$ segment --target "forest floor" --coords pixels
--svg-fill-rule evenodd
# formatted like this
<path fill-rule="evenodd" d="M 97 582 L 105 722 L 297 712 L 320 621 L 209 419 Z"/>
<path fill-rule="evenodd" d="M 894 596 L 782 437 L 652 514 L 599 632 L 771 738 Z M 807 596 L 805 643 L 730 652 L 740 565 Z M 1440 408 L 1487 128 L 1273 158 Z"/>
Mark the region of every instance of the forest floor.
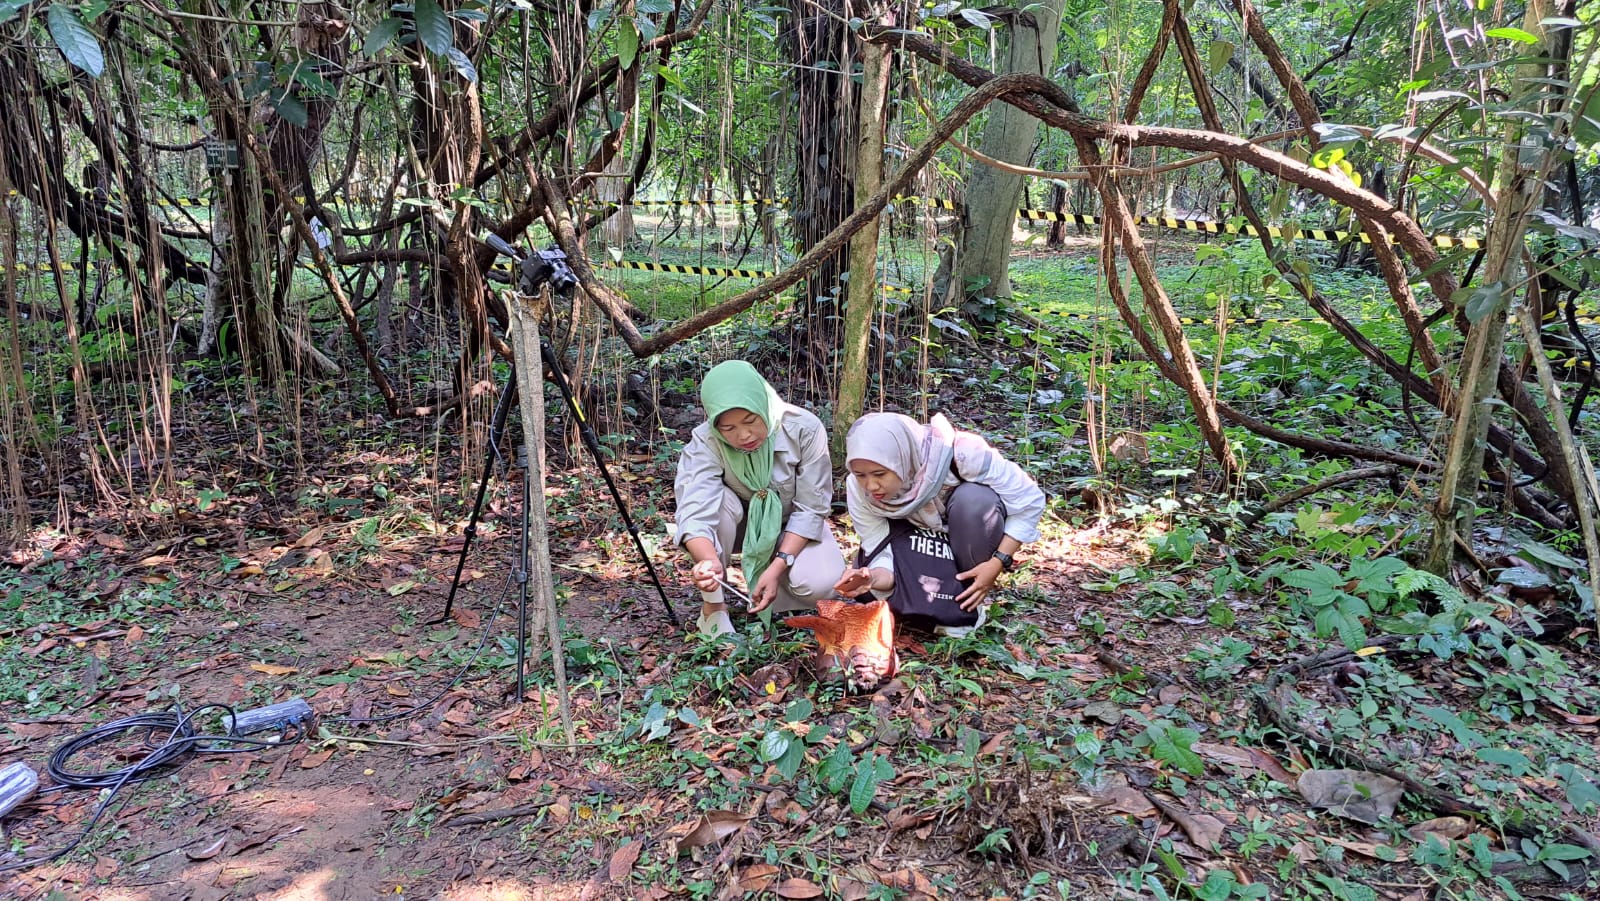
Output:
<path fill-rule="evenodd" d="M 1278 531 L 1237 529 L 1237 510 L 1179 474 L 1122 483 L 1054 478 L 1045 531 L 1005 590 L 996 621 L 965 640 L 908 637 L 900 677 L 873 695 L 847 696 L 809 672 L 806 633 L 740 618 L 737 640 L 717 642 L 673 630 L 593 467 L 553 467 L 548 486 L 575 744 L 567 744 L 543 643 L 530 641 L 529 695 L 516 702 L 512 585 L 520 486 L 496 482 L 449 621 L 434 623 L 449 592 L 471 499 L 419 423 L 376 424 L 361 439 L 309 452 L 305 488 L 279 492 L 264 460 L 196 443 L 174 464 L 191 493 L 148 508 L 95 511 L 68 497 L 74 528 L 40 531 L 0 555 L 0 765 L 22 759 L 39 772 L 63 743 L 117 717 L 218 703 L 243 710 L 301 696 L 323 719 L 303 741 L 244 754 L 204 754 L 118 794 L 81 843 L 63 859 L 0 874 L 0 897 L 27 899 L 698 898 L 1387 898 L 1597 897 L 1586 845 L 1598 827 L 1594 629 L 1569 622 L 1547 650 L 1510 631 L 1531 604 L 1552 599 L 1528 572 L 1571 562 L 1492 529 L 1477 550 L 1486 570 L 1455 628 L 1431 607 L 1433 645 L 1395 631 L 1351 644 L 1314 637 L 1285 592 L 1315 580 L 1284 571 L 1283 531 L 1338 537 L 1356 528 L 1340 509 L 1281 514 Z M 663 536 L 673 461 L 658 445 L 628 444 L 614 467 L 685 623 L 696 607 Z M 59 849 L 84 832 L 101 795 L 49 791 L 5 820 L 6 864 Z M 1354 562 L 1323 587 L 1396 604 L 1411 591 L 1398 570 L 1357 573 Z M 953 378 L 937 404 L 1000 436 L 1008 424 Z M 110 770 L 139 757 L 140 734 L 75 756 L 68 768 Z M 681 441 L 695 413 L 681 404 L 662 415 Z"/>

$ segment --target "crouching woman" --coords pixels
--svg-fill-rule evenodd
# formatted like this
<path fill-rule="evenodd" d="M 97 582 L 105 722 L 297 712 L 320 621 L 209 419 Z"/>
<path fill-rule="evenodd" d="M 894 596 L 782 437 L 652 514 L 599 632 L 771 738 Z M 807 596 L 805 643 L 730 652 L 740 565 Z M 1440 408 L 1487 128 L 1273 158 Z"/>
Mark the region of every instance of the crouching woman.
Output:
<path fill-rule="evenodd" d="M 900 622 L 958 636 L 983 623 L 998 576 L 1012 568 L 1017 550 L 1037 538 L 1046 497 L 1035 481 L 976 434 L 955 430 L 942 414 L 925 425 L 899 413 L 876 413 L 858 419 L 847 434 L 847 504 L 862 548 L 856 567 L 846 570 L 834 590 L 850 598 L 870 591 L 888 600 Z"/>
<path fill-rule="evenodd" d="M 783 401 L 761 375 L 745 361 L 727 361 L 711 369 L 703 379 L 700 393 L 707 421 L 695 428 L 679 459 L 675 481 L 677 540 L 694 560 L 688 580 L 702 593 L 699 627 L 706 635 L 733 632 L 723 589 L 732 553 L 739 550 L 746 583 L 751 587 L 752 610 L 784 612 L 811 607 L 830 593 L 845 568 L 844 557 L 826 519 L 830 511 L 833 483 L 826 430 L 816 415 Z"/>

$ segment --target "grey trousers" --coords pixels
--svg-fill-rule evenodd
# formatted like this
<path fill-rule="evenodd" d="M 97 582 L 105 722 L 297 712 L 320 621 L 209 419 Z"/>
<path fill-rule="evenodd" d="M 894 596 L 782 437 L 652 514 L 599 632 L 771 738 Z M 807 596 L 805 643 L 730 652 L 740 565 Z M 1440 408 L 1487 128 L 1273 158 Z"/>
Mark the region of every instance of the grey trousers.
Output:
<path fill-rule="evenodd" d="M 976 482 L 963 482 L 953 490 L 946 504 L 945 518 L 951 546 L 959 572 L 966 572 L 991 557 L 998 549 L 1004 534 L 1006 512 L 1004 503 L 992 488 Z"/>
<path fill-rule="evenodd" d="M 822 537 L 808 542 L 796 556 L 795 563 L 780 582 L 777 597 L 770 607 L 776 614 L 815 607 L 818 600 L 830 597 L 845 568 L 844 556 L 828 523 L 824 522 Z M 744 533 L 744 504 L 732 490 L 724 486 L 714 536 L 718 556 L 725 569 L 729 566 L 733 550 L 741 547 Z"/>

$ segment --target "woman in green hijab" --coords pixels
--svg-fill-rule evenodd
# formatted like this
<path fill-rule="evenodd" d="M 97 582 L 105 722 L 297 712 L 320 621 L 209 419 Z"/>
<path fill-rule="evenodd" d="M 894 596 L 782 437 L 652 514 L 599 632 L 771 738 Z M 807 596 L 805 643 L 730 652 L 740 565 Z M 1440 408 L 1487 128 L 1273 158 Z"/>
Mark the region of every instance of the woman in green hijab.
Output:
<path fill-rule="evenodd" d="M 753 604 L 751 610 L 783 612 L 814 606 L 817 600 L 828 596 L 844 570 L 844 558 L 828 523 L 833 485 L 828 440 L 824 426 L 814 414 L 783 401 L 760 374 L 745 361 L 722 362 L 708 372 L 701 383 L 701 399 L 708 420 L 695 429 L 678 462 L 675 484 L 677 507 L 677 540 L 695 561 L 688 581 L 701 591 L 703 605 L 699 623 L 701 631 L 712 635 L 734 632 L 722 588 L 731 556 L 737 550 Z"/>

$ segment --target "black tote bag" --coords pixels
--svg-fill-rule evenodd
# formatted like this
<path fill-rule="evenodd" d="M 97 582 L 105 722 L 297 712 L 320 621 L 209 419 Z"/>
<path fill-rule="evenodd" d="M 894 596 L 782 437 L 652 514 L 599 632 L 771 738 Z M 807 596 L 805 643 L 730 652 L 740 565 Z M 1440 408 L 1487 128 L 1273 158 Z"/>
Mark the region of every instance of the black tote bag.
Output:
<path fill-rule="evenodd" d="M 938 626 L 953 627 L 969 627 L 977 624 L 980 612 L 962 610 L 955 598 L 971 584 L 971 580 L 963 581 L 956 578 L 958 571 L 947 532 L 917 527 L 904 520 L 889 520 L 890 535 L 868 554 L 864 549 L 858 553 L 857 567 L 867 567 L 888 545 L 893 547 L 894 588 L 889 600 L 892 613 L 904 624 L 928 630 Z"/>

